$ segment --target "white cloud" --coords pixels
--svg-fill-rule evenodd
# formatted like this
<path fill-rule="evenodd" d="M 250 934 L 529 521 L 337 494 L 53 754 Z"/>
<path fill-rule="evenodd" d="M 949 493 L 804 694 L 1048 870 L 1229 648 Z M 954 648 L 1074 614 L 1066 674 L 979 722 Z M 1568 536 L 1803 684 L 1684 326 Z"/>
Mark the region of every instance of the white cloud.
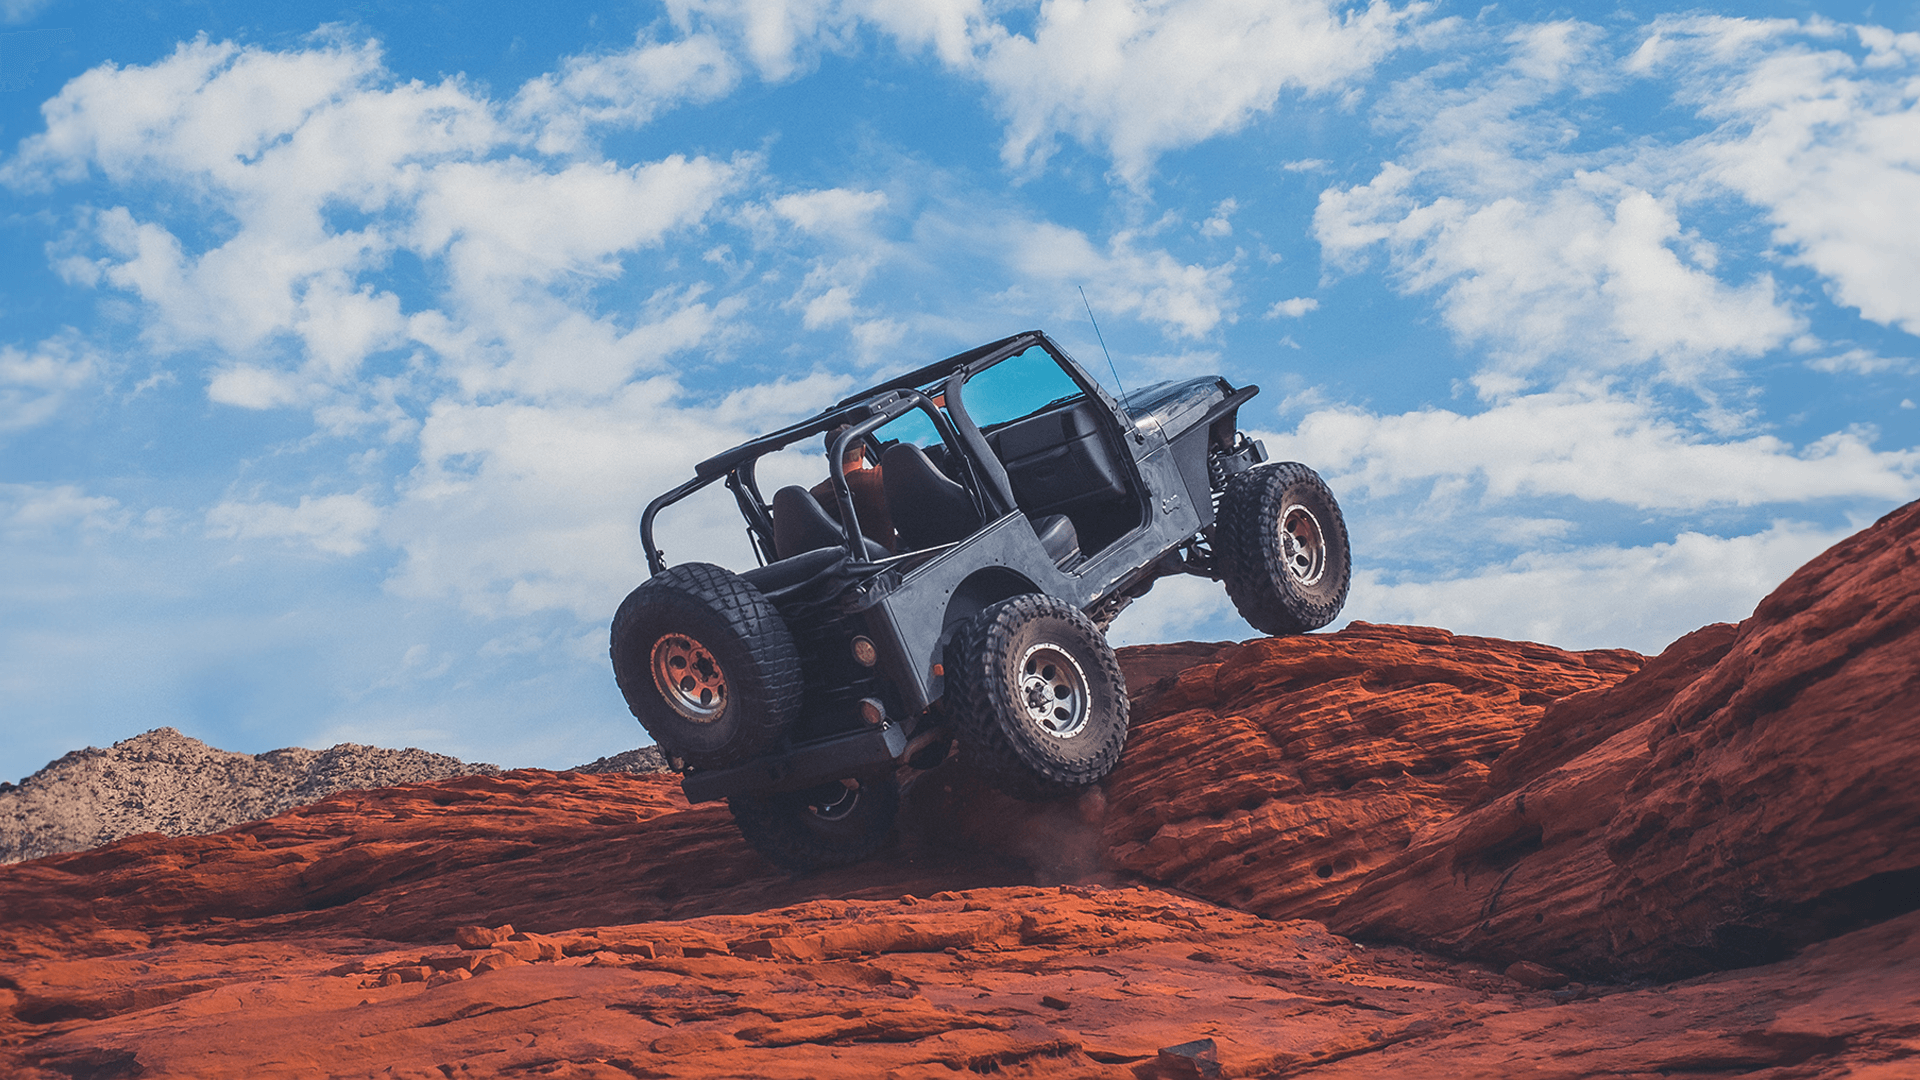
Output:
<path fill-rule="evenodd" d="M 420 432 L 421 464 L 403 487 L 400 502 L 389 513 L 387 534 L 405 550 L 405 561 L 391 584 L 404 596 L 445 597 L 487 615 L 515 615 L 552 608 L 570 609 L 584 619 L 602 620 L 645 574 L 635 526 L 646 501 L 691 476 L 694 463 L 747 436 L 710 425 L 699 413 L 666 404 L 677 392 L 672 383 L 659 379 L 629 385 L 605 403 L 586 406 L 439 403 Z M 698 530 L 691 549 L 707 559 L 742 545 L 725 535 L 741 533 L 737 512 Z M 690 545 L 675 545 L 678 559 L 685 560 Z"/>
<path fill-rule="evenodd" d="M 250 409 L 261 410 L 296 404 L 304 397 L 303 388 L 287 374 L 250 365 L 237 365 L 216 372 L 208 382 L 207 395 L 214 402 Z"/>
<path fill-rule="evenodd" d="M 639 127 L 670 107 L 685 102 L 704 102 L 720 98 L 733 89 L 739 78 L 738 67 L 720 43 L 705 35 L 692 35 L 677 41 L 656 43 L 643 36 L 633 49 L 605 55 L 568 57 L 559 72 L 540 76 L 523 85 L 510 106 L 515 122 L 538 132 L 534 146 L 544 154 L 584 152 L 589 132 L 596 127 Z"/>
<path fill-rule="evenodd" d="M 102 365 L 98 357 L 72 334 L 64 334 L 41 342 L 28 349 L 11 346 L 0 347 L 0 435 L 20 431 L 45 423 L 56 415 L 69 395 L 100 378 Z"/>
<path fill-rule="evenodd" d="M 206 513 L 207 536 L 240 540 L 274 539 L 307 545 L 329 554 L 351 556 L 366 550 L 369 539 L 380 523 L 380 510 L 359 494 L 339 494 L 317 497 L 305 495 L 293 506 L 266 502 L 220 502 Z"/>
<path fill-rule="evenodd" d="M 1878 323 L 1920 334 L 1920 292 L 1910 285 L 1920 274 L 1920 199 L 1920 111 L 1914 107 L 1916 73 L 1920 71 L 1920 36 L 1864 26 L 1855 30 L 1869 54 L 1861 59 L 1845 50 L 1840 28 L 1817 20 L 1808 25 L 1703 17 L 1670 17 L 1659 20 L 1633 61 L 1642 74 L 1672 72 L 1681 84 L 1680 98 L 1721 127 L 1696 142 L 1693 157 L 1708 176 L 1766 211 L 1774 223 L 1774 241 L 1831 282 L 1834 299 Z"/>
<path fill-rule="evenodd" d="M 1306 415 L 1292 433 L 1264 436 L 1274 458 L 1308 461 L 1327 476 L 1376 498 L 1400 494 L 1419 484 L 1441 483 L 1449 499 L 1466 497 L 1457 484 L 1481 484 L 1481 502 L 1543 496 L 1613 503 L 1648 510 L 1686 512 L 1726 506 L 1746 507 L 1837 499 L 1865 499 L 1898 503 L 1920 496 L 1920 449 L 1875 451 L 1870 430 L 1837 431 L 1798 449 L 1773 435 L 1761 435 L 1734 441 L 1716 441 L 1697 435 L 1642 402 L 1599 394 L 1566 391 L 1515 397 L 1472 416 L 1435 408 L 1386 417 L 1354 409 L 1321 409 Z"/>
<path fill-rule="evenodd" d="M 1358 572 L 1344 617 L 1377 622 L 1434 625 L 1465 633 L 1547 642 L 1567 648 L 1630 648 L 1654 654 L 1678 637 L 1710 622 L 1739 620 L 1798 567 L 1854 530 L 1829 529 L 1795 521 L 1779 521 L 1759 533 L 1723 537 L 1688 531 L 1667 542 L 1631 547 L 1600 545 L 1571 550 L 1527 554 L 1452 578 L 1423 581 L 1376 571 Z"/>
<path fill-rule="evenodd" d="M 75 529 L 94 530 L 117 530 L 125 525 L 126 515 L 118 500 L 106 496 L 88 495 L 82 488 L 72 485 L 0 483 L 0 534 L 13 539 Z"/>
<path fill-rule="evenodd" d="M 1038 284 L 1051 285 L 1064 296 L 1076 295 L 1072 287 L 1084 286 L 1096 311 L 1131 313 L 1183 336 L 1199 338 L 1224 321 L 1233 321 L 1232 278 L 1235 266 L 1232 261 L 1216 266 L 1184 263 L 1164 250 L 1139 248 L 1134 232 L 1115 232 L 1102 250 L 1083 232 L 1049 222 L 1010 222 L 1000 237 L 1014 270 Z"/>
<path fill-rule="evenodd" d="M 1920 36 L 1825 23 L 1687 16 L 1658 18 L 1643 35 L 1611 40 L 1597 27 L 1565 22 L 1523 28 L 1508 36 L 1509 61 L 1450 86 L 1455 70 L 1442 66 L 1403 80 L 1375 113 L 1378 124 L 1408 133 L 1404 151 L 1368 183 L 1324 192 L 1314 228 L 1332 265 L 1349 270 L 1382 249 L 1404 290 L 1436 294 L 1445 323 L 1463 340 L 1495 354 L 1482 392 L 1504 393 L 1554 369 L 1600 370 L 1652 364 L 1667 377 L 1695 386 L 1798 337 L 1808 324 L 1769 270 L 1735 270 L 1729 255 L 1801 263 L 1823 277 L 1835 300 L 1884 325 L 1920 332 L 1920 293 L 1906 286 L 1920 269 L 1920 113 L 1913 106 Z M 1580 130 L 1600 95 L 1628 90 L 1665 96 L 1711 128 L 1698 136 L 1591 139 Z M 1730 195 L 1759 208 L 1772 221 L 1774 251 L 1722 252 L 1692 224 L 1724 210 Z"/>
<path fill-rule="evenodd" d="M 864 228 L 873 216 L 885 208 L 888 200 L 883 192 L 836 188 L 787 195 L 773 200 L 772 207 L 778 215 L 804 231 L 840 234 Z"/>
<path fill-rule="evenodd" d="M 1653 365 L 1666 376 L 1690 385 L 1723 372 L 1734 359 L 1762 355 L 1800 333 L 1805 321 L 1786 305 L 1769 273 L 1730 283 L 1718 276 L 1714 251 L 1683 225 L 1677 213 L 1690 176 L 1647 176 L 1654 163 L 1561 152 L 1552 146 L 1557 113 L 1535 109 L 1561 90 L 1559 77 L 1537 78 L 1537 57 L 1529 52 L 1464 95 L 1411 86 L 1396 109 L 1433 111 L 1432 129 L 1459 141 L 1439 142 L 1436 134 L 1423 134 L 1402 161 L 1388 162 L 1369 183 L 1322 192 L 1313 230 L 1333 266 L 1353 268 L 1382 246 L 1404 291 L 1437 293 L 1444 321 L 1463 341 L 1491 349 L 1495 362 L 1483 389 L 1508 389 L 1542 373 L 1593 372 Z"/>
<path fill-rule="evenodd" d="M 1116 646 L 1191 640 L 1220 640 L 1252 638 L 1258 634 L 1237 614 L 1221 583 L 1197 577 L 1177 576 L 1158 581 L 1150 593 L 1129 606 L 1110 628 L 1109 639 Z"/>
<path fill-rule="evenodd" d="M 1913 373 L 1917 366 L 1913 359 L 1883 357 L 1870 350 L 1859 348 L 1853 348 L 1842 352 L 1809 360 L 1806 365 L 1812 369 L 1832 374 L 1848 373 L 1863 375 L 1870 375 L 1884 372 Z"/>
<path fill-rule="evenodd" d="M 865 22 L 891 37 L 904 49 L 915 52 L 930 47 L 947 66 L 966 66 L 985 14 L 980 0 L 666 0 L 670 17 L 685 34 L 697 23 L 713 26 L 739 46 L 768 81 L 786 80 L 813 64 L 822 52 L 851 49 L 859 24 Z"/>
<path fill-rule="evenodd" d="M 1229 197 L 1217 204 L 1213 212 L 1202 224 L 1200 230 L 1202 235 L 1215 238 L 1222 238 L 1232 235 L 1231 217 L 1239 209 L 1238 200 Z"/>
<path fill-rule="evenodd" d="M 1176 4 L 1123 0 L 1040 0 L 1028 33 L 1015 33 L 998 17 L 1005 8 L 967 0 L 669 0 L 669 12 L 684 33 L 707 27 L 738 43 L 765 79 L 784 80 L 811 65 L 822 51 L 851 49 L 861 26 L 871 26 L 910 53 L 930 48 L 946 67 L 983 83 L 1009 125 L 1002 156 L 1011 167 L 1034 167 L 1044 162 L 1063 135 L 1109 155 L 1120 178 L 1140 187 L 1158 155 L 1237 130 L 1275 108 L 1283 91 L 1315 96 L 1346 88 L 1401 44 L 1405 24 L 1427 7 L 1417 3 L 1398 10 L 1379 0 L 1361 6 L 1324 0 L 1197 0 Z"/>
<path fill-rule="evenodd" d="M 1049 0 L 1041 5 L 1031 37 L 1012 33 L 995 23 L 976 46 L 980 73 L 1010 124 L 1002 157 L 1014 166 L 1043 162 L 1057 136 L 1066 135 L 1108 152 L 1120 177 L 1139 185 L 1158 155 L 1240 129 L 1256 116 L 1271 111 L 1284 90 L 1316 95 L 1339 88 L 1367 72 L 1399 43 L 1399 31 L 1410 11 L 1375 2 L 1363 8 L 1303 0 L 1204 0 L 1183 4 L 1149 4 L 1131 0 Z"/>
<path fill-rule="evenodd" d="M 306 49 L 276 52 L 202 40 L 150 66 L 95 68 L 72 81 L 47 106 L 48 126 L 0 169 L 0 179 L 29 188 L 98 171 L 114 182 L 166 183 L 199 195 L 216 220 L 182 224 L 211 239 L 189 247 L 168 222 L 143 220 L 123 206 L 98 211 L 71 245 L 94 253 L 68 255 L 59 263 L 70 280 L 125 289 L 148 304 L 147 338 L 166 350 L 210 346 L 226 359 L 208 385 L 214 400 L 257 408 L 300 403 L 338 409 L 335 394 L 355 395 L 364 358 L 416 342 L 450 353 L 448 364 L 470 393 L 515 386 L 537 392 L 603 392 L 688 339 L 689 322 L 710 322 L 715 308 L 683 295 L 641 333 L 580 309 L 571 295 L 581 282 L 619 277 L 622 259 L 703 218 L 752 165 L 676 155 L 624 168 L 605 162 L 544 163 L 514 155 L 532 139 L 458 78 L 431 85 L 397 82 L 386 72 L 377 45 L 321 41 Z M 384 284 L 386 264 L 401 251 L 446 268 L 444 306 L 410 312 Z M 661 94 L 682 75 L 701 86 L 699 50 L 689 46 L 631 60 Z M 550 86 L 548 101 L 610 85 L 583 60 Z M 282 356 L 294 341 L 300 345 L 290 366 Z"/>
<path fill-rule="evenodd" d="M 1309 297 L 1296 297 L 1278 301 L 1271 306 L 1265 317 L 1270 319 L 1278 317 L 1299 318 L 1318 309 L 1320 305 L 1317 299 Z"/>

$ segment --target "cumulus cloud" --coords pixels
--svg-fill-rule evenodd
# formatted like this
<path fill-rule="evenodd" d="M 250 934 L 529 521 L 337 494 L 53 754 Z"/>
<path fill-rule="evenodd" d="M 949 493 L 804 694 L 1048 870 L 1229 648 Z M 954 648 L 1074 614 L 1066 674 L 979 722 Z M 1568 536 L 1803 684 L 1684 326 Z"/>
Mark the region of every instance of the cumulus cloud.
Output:
<path fill-rule="evenodd" d="M 1601 545 L 1523 555 L 1447 579 L 1364 570 L 1357 576 L 1346 616 L 1370 621 L 1435 625 L 1466 633 L 1548 642 L 1568 648 L 1626 647 L 1653 654 L 1682 635 L 1710 622 L 1739 620 L 1795 569 L 1854 530 L 1824 528 L 1800 522 L 1778 521 L 1761 532 L 1723 537 L 1688 530 L 1669 541 L 1639 546 Z"/>
<path fill-rule="evenodd" d="M 363 552 L 380 521 L 380 510 L 360 494 L 339 494 L 316 497 L 304 494 L 295 505 L 260 502 L 225 501 L 214 506 L 206 514 L 207 536 L 239 540 L 278 540 L 311 547 L 328 554 L 350 556 Z"/>
<path fill-rule="evenodd" d="M 1480 389 L 1498 395 L 1562 373 L 1650 366 L 1666 378 L 1697 386 L 1804 335 L 1804 310 L 1758 261 L 1785 258 L 1820 274 L 1835 300 L 1886 326 L 1920 330 L 1920 299 L 1903 284 L 1920 274 L 1920 221 L 1907 208 L 1920 203 L 1920 114 L 1912 106 L 1920 36 L 1817 22 L 1667 16 L 1640 33 L 1614 35 L 1571 21 L 1524 28 L 1506 38 L 1507 61 L 1456 83 L 1445 66 L 1404 79 L 1375 112 L 1378 126 L 1405 133 L 1402 151 L 1366 183 L 1327 189 L 1315 217 L 1315 234 L 1335 270 L 1350 270 L 1383 253 L 1402 290 L 1435 296 L 1446 324 L 1463 340 L 1494 354 Z M 1627 141 L 1583 139 L 1580 117 L 1588 102 L 1625 92 L 1663 95 L 1708 129 L 1682 138 L 1663 132 Z M 1697 224 L 1725 210 L 1731 198 L 1759 208 L 1772 223 L 1774 250 L 1722 251 Z"/>
<path fill-rule="evenodd" d="M 1771 434 L 1723 442 L 1692 431 L 1647 403 L 1605 394 L 1563 391 L 1510 398 L 1476 415 L 1431 408 L 1398 415 L 1378 415 L 1355 409 L 1319 409 L 1307 415 L 1292 433 L 1265 436 L 1275 457 L 1312 461 L 1318 470 L 1376 498 L 1403 493 L 1420 485 L 1441 484 L 1450 497 L 1461 496 L 1460 484 L 1475 485 L 1475 500 L 1489 503 L 1525 497 L 1564 497 L 1666 512 L 1852 499 L 1897 503 L 1920 496 L 1920 449 L 1875 450 L 1871 430 L 1853 429 L 1830 434 L 1799 448 Z"/>
<path fill-rule="evenodd" d="M 0 530 L 10 537 L 17 538 L 73 529 L 102 530 L 118 529 L 125 524 L 126 514 L 118 500 L 105 496 L 87 494 L 84 489 L 74 485 L 0 483 Z"/>
<path fill-rule="evenodd" d="M 621 259 L 704 217 L 749 165 L 679 155 L 624 167 L 605 161 L 551 161 L 519 156 L 537 137 L 519 124 L 538 120 L 538 103 L 611 85 L 584 62 L 522 98 L 517 118 L 456 78 L 429 85 L 392 79 L 375 44 L 322 40 L 302 50 L 272 51 L 200 39 L 149 66 L 98 67 L 74 79 L 45 108 L 48 126 L 0 169 L 0 180 L 29 189 L 97 173 L 115 185 L 167 183 L 192 196 L 219 224 L 205 242 L 180 239 L 209 232 L 188 212 L 179 221 L 145 220 L 123 205 L 92 212 L 58 265 L 70 280 L 125 290 L 148 305 L 147 338 L 166 350 L 211 347 L 227 360 L 208 382 L 213 400 L 254 408 L 326 401 L 328 389 L 352 395 L 366 357 L 415 344 L 444 350 L 467 389 L 605 390 L 686 338 L 655 323 L 639 329 L 581 309 L 568 294 L 582 282 L 618 277 Z M 388 284 L 387 265 L 401 252 L 443 267 L 448 285 L 440 307 L 409 311 Z M 663 95 L 670 84 L 698 94 L 708 71 L 697 58 L 634 60 Z M 681 331 L 713 310 L 683 295 L 678 312 L 660 315 Z"/>
<path fill-rule="evenodd" d="M 848 386 L 843 376 L 811 376 L 738 392 L 704 408 L 690 404 L 670 376 L 631 383 L 607 400 L 588 406 L 440 402 L 420 432 L 421 463 L 402 486 L 402 499 L 389 512 L 384 533 L 404 548 L 406 558 L 391 584 L 404 595 L 448 598 L 487 615 L 515 615 L 555 608 L 573 611 L 586 620 L 601 621 L 645 574 L 637 532 L 639 512 L 655 495 L 692 475 L 694 463 L 734 443 L 829 404 Z M 725 490 L 712 490 L 661 517 L 658 539 L 673 561 L 699 560 L 753 566 L 737 510 Z M 768 474 L 760 482 L 769 489 L 794 480 Z M 824 462 L 811 458 L 802 467 L 825 471 Z"/>
<path fill-rule="evenodd" d="M 24 430 L 45 423 L 56 415 L 67 398 L 74 392 L 98 379 L 102 366 L 97 356 L 73 334 L 62 334 L 25 349 L 13 346 L 0 347 L 0 435 Z"/>
<path fill-rule="evenodd" d="M 1460 87 L 1441 86 L 1427 73 L 1407 80 L 1382 110 L 1381 123 L 1410 129 L 1407 150 L 1366 183 L 1322 192 L 1313 228 L 1331 265 L 1351 270 L 1382 249 L 1403 291 L 1435 294 L 1445 323 L 1465 342 L 1490 349 L 1494 360 L 1480 382 L 1483 392 L 1511 392 L 1539 378 L 1647 367 L 1691 386 L 1729 371 L 1733 361 L 1767 353 L 1800 333 L 1805 325 L 1768 272 L 1750 273 L 1728 281 L 1716 251 L 1679 216 L 1701 195 L 1683 154 L 1659 145 L 1578 152 L 1565 149 L 1567 101 L 1606 90 L 1606 66 L 1594 61 L 1596 30 L 1575 24 L 1554 24 L 1511 35 L 1508 63 Z"/>
<path fill-rule="evenodd" d="M 1199 337 L 1234 318 L 1231 292 L 1235 267 L 1232 261 L 1213 266 L 1183 262 L 1164 250 L 1140 246 L 1137 234 L 1123 230 L 1112 235 L 1103 247 L 1078 230 L 1048 222 L 1021 222 L 1004 231 L 1001 238 L 1013 269 L 1037 284 L 1051 285 L 1066 295 L 1082 283 L 1098 311 L 1123 312 L 1157 323 L 1182 336 Z"/>
<path fill-rule="evenodd" d="M 697 25 L 711 26 L 744 53 L 767 81 L 785 80 L 812 66 L 823 52 L 849 49 L 862 24 L 888 35 L 904 49 L 915 52 L 929 48 L 950 67 L 970 64 L 974 42 L 988 18 L 981 0 L 666 0 L 670 19 L 686 34 Z"/>
<path fill-rule="evenodd" d="M 776 214 L 802 230 L 841 235 L 864 228 L 871 218 L 888 204 L 885 192 L 836 188 L 790 194 L 774 199 L 771 205 Z"/>
<path fill-rule="evenodd" d="M 233 498 L 206 511 L 207 536 L 238 541 L 270 540 L 336 555 L 363 554 L 378 537 L 402 552 L 391 584 L 404 595 L 445 597 L 475 610 L 512 616 L 552 608 L 597 616 L 640 573 L 632 518 L 646 499 L 685 475 L 696 460 L 765 428 L 800 404 L 823 406 L 851 387 L 845 378 L 782 368 L 741 389 L 738 375 L 710 384 L 675 360 L 734 341 L 752 290 L 783 291 L 802 331 L 842 331 L 860 365 L 890 354 L 915 325 L 944 337 L 941 313 L 899 318 L 866 291 L 950 272 L 949 256 L 982 260 L 995 287 L 1065 298 L 1082 282 L 1101 311 L 1133 316 L 1178 337 L 1199 337 L 1234 318 L 1233 265 L 1180 260 L 1132 230 L 1099 236 L 1037 220 L 1021 207 L 972 195 L 895 196 L 909 180 L 882 177 L 874 186 L 772 191 L 758 159 L 686 156 L 623 165 L 597 156 L 586 140 L 603 127 L 642 123 L 658 109 L 724 92 L 737 70 L 709 39 L 689 39 L 573 61 L 501 104 L 457 77 L 431 85 L 394 79 L 376 44 L 325 37 L 284 53 L 197 39 L 152 65 L 96 68 L 70 83 L 47 107 L 48 128 L 0 166 L 6 183 L 30 189 L 98 176 L 109 194 L 160 188 L 171 197 L 84 209 L 54 255 L 68 282 L 138 298 L 143 338 L 158 351 L 201 359 L 208 400 L 243 410 L 309 409 L 325 434 L 383 441 L 418 461 L 386 491 L 304 496 L 296 505 Z M 710 276 L 652 272 L 682 257 L 675 236 L 744 228 L 743 258 L 762 262 L 759 276 L 703 259 Z M 730 506 L 675 541 L 679 550 L 746 552 Z M 9 357 L 1 374 L 64 388 L 87 369 Z M 400 262 L 424 269 L 424 283 L 402 284 Z"/>
<path fill-rule="evenodd" d="M 1125 0 L 1046 0 L 1017 7 L 1032 10 L 1029 33 L 1009 29 L 1006 8 L 973 0 L 669 0 L 669 11 L 684 33 L 710 27 L 740 47 L 768 80 L 783 80 L 810 66 L 822 51 L 850 49 L 862 27 L 871 27 L 908 52 L 931 51 L 948 69 L 982 83 L 1007 123 L 1003 159 L 1014 168 L 1035 168 L 1053 153 L 1060 137 L 1071 138 L 1112 158 L 1116 175 L 1134 186 L 1141 186 L 1159 155 L 1238 130 L 1275 107 L 1285 91 L 1314 96 L 1346 88 L 1403 43 L 1405 28 L 1427 5 L 1396 8 L 1379 0 L 1364 5 L 1318 0 L 1204 0 L 1175 4 Z"/>
<path fill-rule="evenodd" d="M 656 42 L 644 36 L 632 49 L 611 54 L 566 57 L 559 72 L 544 74 L 523 85 L 511 104 L 511 114 L 519 124 L 539 132 L 534 144 L 542 154 L 583 153 L 594 128 L 640 127 L 665 110 L 682 103 L 712 101 L 731 91 L 739 79 L 738 65 L 720 42 L 703 35 L 692 35 L 676 41 Z"/>
<path fill-rule="evenodd" d="M 1830 282 L 1834 298 L 1875 322 L 1920 334 L 1920 292 L 1909 286 L 1920 271 L 1920 175 L 1920 111 L 1914 108 L 1916 74 L 1920 74 L 1920 35 L 1864 26 L 1845 31 L 1831 24 L 1670 16 L 1657 21 L 1628 66 L 1644 76 L 1669 75 L 1680 83 L 1677 98 L 1720 126 L 1693 144 L 1691 156 L 1712 180 L 1765 210 L 1774 225 L 1774 241 Z M 1854 36 L 1867 55 L 1846 48 L 1845 36 Z"/>
<path fill-rule="evenodd" d="M 976 47 L 979 72 L 1009 123 L 1002 157 L 1016 167 L 1044 161 L 1062 134 L 1109 153 L 1119 176 L 1140 184 L 1159 154 L 1234 131 L 1274 108 L 1283 90 L 1311 94 L 1328 92 L 1367 72 L 1401 42 L 1399 32 L 1410 12 L 1378 1 L 1363 7 L 1308 1 L 1205 0 L 1183 4 L 1149 4 L 1131 0 L 1049 0 L 1041 5 L 1030 37 L 990 24 Z"/>

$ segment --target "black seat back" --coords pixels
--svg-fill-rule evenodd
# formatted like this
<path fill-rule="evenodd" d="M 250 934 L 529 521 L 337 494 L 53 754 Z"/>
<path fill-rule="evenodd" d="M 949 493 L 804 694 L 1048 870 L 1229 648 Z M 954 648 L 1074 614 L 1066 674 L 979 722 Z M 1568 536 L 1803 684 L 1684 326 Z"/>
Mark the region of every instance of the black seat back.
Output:
<path fill-rule="evenodd" d="M 882 478 L 893 524 L 899 535 L 902 550 L 913 550 L 960 540 L 977 529 L 981 521 L 968 490 L 935 467 L 921 447 L 902 442 L 887 449 L 881 460 Z"/>
<path fill-rule="evenodd" d="M 794 484 L 777 490 L 772 501 L 772 510 L 776 553 L 783 560 L 815 549 L 845 545 L 845 534 L 805 489 Z"/>
<path fill-rule="evenodd" d="M 782 560 L 816 549 L 834 547 L 844 549 L 847 542 L 845 533 L 807 490 L 795 485 L 789 485 L 776 491 L 771 504 L 776 555 Z M 879 545 L 863 537 L 863 549 L 868 559 L 883 559 L 888 553 Z"/>

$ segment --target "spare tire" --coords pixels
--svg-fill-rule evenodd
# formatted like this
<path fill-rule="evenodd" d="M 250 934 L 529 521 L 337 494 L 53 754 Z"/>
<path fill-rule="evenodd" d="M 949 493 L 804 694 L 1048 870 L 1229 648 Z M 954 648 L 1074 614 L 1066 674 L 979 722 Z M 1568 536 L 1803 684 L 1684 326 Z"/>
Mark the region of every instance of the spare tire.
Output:
<path fill-rule="evenodd" d="M 610 652 L 616 681 L 633 715 L 669 756 L 695 768 L 723 767 L 747 760 L 770 750 L 800 712 L 802 682 L 798 652 L 787 624 L 763 593 L 741 577 L 713 564 L 683 562 L 656 575 L 627 595 L 612 621 Z"/>
<path fill-rule="evenodd" d="M 1311 468 L 1295 461 L 1247 470 L 1232 477 L 1221 497 L 1213 545 L 1224 585 L 1237 610 L 1254 628 L 1271 635 L 1302 633 L 1325 626 L 1337 616 L 1347 596 L 1351 569 L 1347 530 L 1339 507 L 1329 488 Z"/>

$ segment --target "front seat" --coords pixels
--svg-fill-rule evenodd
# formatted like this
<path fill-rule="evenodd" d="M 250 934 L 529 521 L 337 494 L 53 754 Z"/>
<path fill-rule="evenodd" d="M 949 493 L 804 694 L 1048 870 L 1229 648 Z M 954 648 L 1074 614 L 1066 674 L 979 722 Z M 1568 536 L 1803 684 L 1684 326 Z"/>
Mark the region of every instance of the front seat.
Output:
<path fill-rule="evenodd" d="M 903 442 L 888 448 L 881 458 L 881 473 L 894 528 L 900 537 L 900 549 L 909 551 L 957 541 L 977 530 L 981 519 L 967 490 L 935 467 L 920 446 Z"/>
<path fill-rule="evenodd" d="M 781 560 L 822 548 L 846 546 L 846 533 L 820 506 L 808 491 L 796 485 L 790 485 L 777 490 L 772 500 L 775 552 Z M 887 557 L 887 551 L 872 540 L 862 537 L 863 544 L 868 560 L 878 560 Z"/>
<path fill-rule="evenodd" d="M 966 489 L 939 470 L 920 447 L 903 442 L 888 449 L 882 459 L 883 483 L 903 552 L 962 540 L 980 527 L 980 517 Z M 1047 515 L 1031 522 L 1043 547 L 1058 567 L 1065 568 L 1081 559 L 1076 529 L 1065 515 Z"/>

